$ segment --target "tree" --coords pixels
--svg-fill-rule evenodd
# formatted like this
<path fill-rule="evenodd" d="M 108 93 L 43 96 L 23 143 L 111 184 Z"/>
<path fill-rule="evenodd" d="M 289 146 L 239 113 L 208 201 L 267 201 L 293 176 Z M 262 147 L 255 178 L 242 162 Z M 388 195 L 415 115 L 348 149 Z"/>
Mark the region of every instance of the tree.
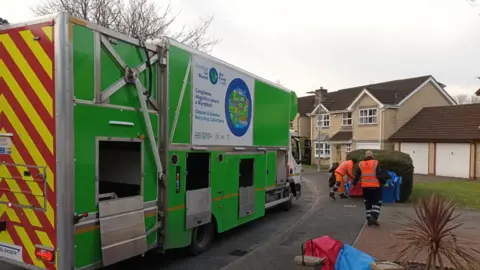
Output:
<path fill-rule="evenodd" d="M 467 104 L 480 103 L 480 96 L 471 95 L 461 94 L 453 97 L 456 102 L 460 105 L 463 104 Z"/>
<path fill-rule="evenodd" d="M 4 20 L 1 16 L 0 18 L 0 25 L 10 24 L 9 23 L 5 18 Z"/>
<path fill-rule="evenodd" d="M 121 0 L 43 0 L 31 10 L 37 15 L 47 15 L 64 11 L 74 16 L 91 22 L 120 32 L 133 37 L 137 37 L 148 40 L 157 40 L 164 36 L 168 36 L 176 40 L 203 52 L 211 52 L 214 46 L 218 44 L 220 40 L 207 34 L 213 20 L 213 16 L 201 21 L 198 25 L 192 27 L 184 26 L 180 31 L 173 33 L 169 30 L 177 18 L 179 14 L 174 14 L 169 4 L 161 9 L 153 0 L 131 0 L 127 1 Z"/>

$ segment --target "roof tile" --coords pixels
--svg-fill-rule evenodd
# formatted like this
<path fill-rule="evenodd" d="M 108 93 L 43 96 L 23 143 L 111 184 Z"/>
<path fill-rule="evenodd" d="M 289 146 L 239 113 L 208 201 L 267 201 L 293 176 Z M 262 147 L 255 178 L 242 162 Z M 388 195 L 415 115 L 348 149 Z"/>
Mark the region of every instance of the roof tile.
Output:
<path fill-rule="evenodd" d="M 322 103 L 327 109 L 332 111 L 341 110 L 345 110 L 365 88 L 383 104 L 393 105 L 398 103 L 406 97 L 428 79 L 432 76 L 427 75 L 425 76 L 397 80 L 349 88 L 327 93 L 327 97 Z"/>
<path fill-rule="evenodd" d="M 329 141 L 347 141 L 351 140 L 353 135 L 352 131 L 339 131 L 329 139 L 331 140 Z"/>
<path fill-rule="evenodd" d="M 432 107 L 428 107 L 424 108 L 389 138 L 392 140 L 403 141 L 439 141 L 462 142 L 476 140 L 480 140 L 480 131 L 478 128 L 480 125 L 480 104 L 467 104 L 465 105 L 459 105 Z"/>
<path fill-rule="evenodd" d="M 308 96 L 299 97 L 298 100 L 298 113 L 301 115 L 305 115 L 306 113 L 310 113 L 314 110 L 315 96 L 313 95 L 310 95 Z"/>

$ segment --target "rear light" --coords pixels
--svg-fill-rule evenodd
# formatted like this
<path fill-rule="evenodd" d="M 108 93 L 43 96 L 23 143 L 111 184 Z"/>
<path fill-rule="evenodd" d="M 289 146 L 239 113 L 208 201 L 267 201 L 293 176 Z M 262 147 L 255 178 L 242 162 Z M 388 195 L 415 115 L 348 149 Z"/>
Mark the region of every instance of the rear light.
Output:
<path fill-rule="evenodd" d="M 35 247 L 35 254 L 37 258 L 41 260 L 49 263 L 53 263 L 55 259 L 54 251 L 50 250 L 40 247 Z"/>

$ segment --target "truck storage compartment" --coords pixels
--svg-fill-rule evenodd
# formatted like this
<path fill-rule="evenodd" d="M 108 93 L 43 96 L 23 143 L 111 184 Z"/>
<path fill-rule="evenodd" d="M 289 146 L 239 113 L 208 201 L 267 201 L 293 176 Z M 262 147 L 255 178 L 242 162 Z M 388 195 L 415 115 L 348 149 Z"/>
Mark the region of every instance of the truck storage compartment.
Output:
<path fill-rule="evenodd" d="M 254 179 L 254 158 L 248 158 L 246 159 L 240 159 L 239 170 L 239 218 L 245 217 L 253 214 L 255 198 Z"/>
<path fill-rule="evenodd" d="M 98 186 L 99 200 L 137 196 L 142 194 L 142 146 L 141 142 L 133 141 L 101 141 L 98 142 Z"/>
<path fill-rule="evenodd" d="M 142 192 L 143 174 L 143 160 L 142 141 L 134 139 L 98 139 L 98 146 L 97 168 L 98 176 L 98 188 L 100 227 L 103 261 L 104 266 L 138 255 L 146 251 L 147 248 L 145 230 L 144 209 Z"/>
<path fill-rule="evenodd" d="M 210 153 L 187 153 L 186 196 L 186 225 L 187 229 L 193 228 L 211 222 L 211 200 L 210 177 Z"/>

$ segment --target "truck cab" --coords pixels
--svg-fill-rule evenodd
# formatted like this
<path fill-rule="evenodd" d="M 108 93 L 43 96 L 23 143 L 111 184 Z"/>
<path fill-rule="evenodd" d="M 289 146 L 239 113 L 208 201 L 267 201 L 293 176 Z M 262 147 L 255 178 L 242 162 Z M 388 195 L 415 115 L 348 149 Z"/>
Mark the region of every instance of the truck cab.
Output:
<path fill-rule="evenodd" d="M 301 195 L 301 187 L 303 168 L 302 169 L 301 158 L 302 156 L 300 144 L 300 139 L 296 132 L 291 129 L 289 134 L 290 140 L 288 155 L 288 160 L 289 180 L 292 191 L 297 200 Z"/>

